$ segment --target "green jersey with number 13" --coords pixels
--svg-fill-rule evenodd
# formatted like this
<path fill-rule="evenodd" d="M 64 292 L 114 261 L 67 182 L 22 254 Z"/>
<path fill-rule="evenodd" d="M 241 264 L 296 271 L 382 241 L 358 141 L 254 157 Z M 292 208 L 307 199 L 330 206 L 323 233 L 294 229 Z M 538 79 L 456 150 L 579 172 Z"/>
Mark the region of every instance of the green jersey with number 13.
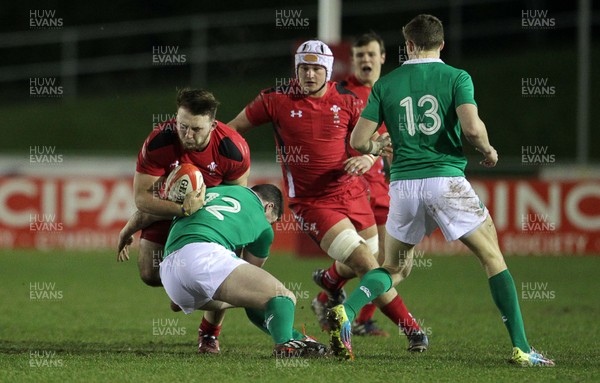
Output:
<path fill-rule="evenodd" d="M 205 198 L 206 204 L 202 209 L 187 217 L 176 217 L 171 225 L 169 234 L 165 247 L 165 256 L 188 244 L 200 242 L 220 244 L 231 251 L 245 246 L 254 256 L 263 258 L 268 256 L 270 247 L 274 238 L 274 231 L 265 216 L 265 210 L 258 196 L 248 187 L 230 185 L 232 186 L 219 186 L 207 189 Z"/>
<path fill-rule="evenodd" d="M 473 84 L 470 76 L 464 71 L 445 64 L 439 59 L 415 59 L 407 61 L 401 66 L 376 82 L 368 99 L 367 105 L 362 113 L 361 117 L 380 124 L 385 122 L 392 141 L 394 150 L 390 181 L 451 176 L 464 176 L 464 171 L 467 161 L 462 149 L 460 124 L 456 112 L 457 107 L 465 103 L 475 104 Z"/>

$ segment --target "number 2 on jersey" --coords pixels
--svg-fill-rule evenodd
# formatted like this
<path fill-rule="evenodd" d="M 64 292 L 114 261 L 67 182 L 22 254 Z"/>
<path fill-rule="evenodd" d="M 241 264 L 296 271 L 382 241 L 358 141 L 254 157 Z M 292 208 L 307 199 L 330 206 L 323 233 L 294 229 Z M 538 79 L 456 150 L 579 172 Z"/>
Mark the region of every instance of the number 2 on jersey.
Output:
<path fill-rule="evenodd" d="M 203 208 L 207 211 L 215 216 L 218 220 L 224 220 L 224 217 L 221 211 L 226 212 L 237 213 L 241 210 L 241 206 L 238 200 L 228 197 L 223 197 L 222 200 L 223 201 L 231 204 L 231 206 L 227 205 L 213 205 Z M 217 193 L 208 193 L 205 198 L 207 203 L 220 195 Z"/>
<path fill-rule="evenodd" d="M 434 121 L 428 125 L 420 121 L 417 125 L 419 129 L 423 134 L 432 135 L 436 133 L 441 127 L 441 118 L 438 113 L 439 104 L 437 99 L 431 95 L 424 95 L 418 100 L 417 107 L 423 107 L 427 102 L 431 106 L 423 113 L 424 117 L 430 118 Z M 406 109 L 406 127 L 410 136 L 414 136 L 416 132 L 413 105 L 413 100 L 411 96 L 408 96 L 400 101 L 400 105 Z M 402 125 L 400 122 L 400 127 L 402 130 Z"/>

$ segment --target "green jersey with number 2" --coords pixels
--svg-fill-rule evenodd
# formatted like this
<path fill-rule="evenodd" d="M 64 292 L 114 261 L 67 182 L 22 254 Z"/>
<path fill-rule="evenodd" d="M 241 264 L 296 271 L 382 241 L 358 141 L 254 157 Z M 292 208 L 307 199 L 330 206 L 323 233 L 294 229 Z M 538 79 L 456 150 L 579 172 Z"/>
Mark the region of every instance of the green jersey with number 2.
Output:
<path fill-rule="evenodd" d="M 265 216 L 265 210 L 259 198 L 251 189 L 241 186 L 219 186 L 207 189 L 205 198 L 206 204 L 202 209 L 187 217 L 178 217 L 173 220 L 165 247 L 165 256 L 188 244 L 199 242 L 217 243 L 232 251 L 245 246 L 254 256 L 263 258 L 268 256 L 270 247 L 274 237 L 273 229 Z"/>
<path fill-rule="evenodd" d="M 445 64 L 439 59 L 416 59 L 407 61 L 401 66 L 376 82 L 368 99 L 367 105 L 362 113 L 361 117 L 380 124 L 384 122 L 391 137 L 394 150 L 390 179 L 392 181 L 399 180 L 449 176 L 464 176 L 464 171 L 467 161 L 462 149 L 460 124 L 456 112 L 457 107 L 465 103 L 475 104 L 473 84 L 471 78 L 465 71 L 457 69 Z"/>

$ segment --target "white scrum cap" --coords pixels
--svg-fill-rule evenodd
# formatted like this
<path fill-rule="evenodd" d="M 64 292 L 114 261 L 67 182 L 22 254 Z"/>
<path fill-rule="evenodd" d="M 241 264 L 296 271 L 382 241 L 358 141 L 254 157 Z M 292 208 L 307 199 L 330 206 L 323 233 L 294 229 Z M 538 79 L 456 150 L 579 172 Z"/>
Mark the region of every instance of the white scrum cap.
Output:
<path fill-rule="evenodd" d="M 331 50 L 324 42 L 317 40 L 310 40 L 301 44 L 298 48 L 295 55 L 295 66 L 296 76 L 298 76 L 298 66 L 301 64 L 310 64 L 322 66 L 326 68 L 326 81 L 330 81 L 332 73 L 334 58 Z"/>

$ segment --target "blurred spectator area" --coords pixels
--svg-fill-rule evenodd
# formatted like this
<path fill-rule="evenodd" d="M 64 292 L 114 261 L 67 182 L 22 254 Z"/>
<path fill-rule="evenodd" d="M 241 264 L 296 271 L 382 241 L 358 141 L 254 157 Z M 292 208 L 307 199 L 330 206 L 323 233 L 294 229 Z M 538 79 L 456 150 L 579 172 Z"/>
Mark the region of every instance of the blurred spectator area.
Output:
<path fill-rule="evenodd" d="M 0 69 L 0 83 L 3 89 L 0 116 L 5 126 L 5 136 L 0 142 L 0 151 L 13 156 L 27 158 L 32 146 L 49 146 L 61 154 L 134 157 L 151 128 L 175 114 L 175 89 L 186 86 L 208 88 L 223 103 L 218 113 L 218 120 L 228 122 L 262 89 L 277 85 L 293 76 L 293 52 L 298 42 L 317 36 L 317 1 L 300 1 L 295 5 L 272 5 L 265 1 L 255 1 L 252 9 L 237 9 L 225 2 L 205 7 L 199 4 L 190 4 L 144 7 L 144 12 L 135 12 L 134 2 L 111 6 L 94 4 L 85 10 L 67 6 L 42 6 L 47 12 L 9 5 L 13 20 L 3 25 L 0 40 L 3 59 Z M 577 105 L 577 2 L 486 0 L 397 2 L 399 1 L 343 1 L 342 33 L 346 41 L 369 30 L 377 31 L 386 41 L 387 59 L 382 73 L 392 71 L 403 58 L 402 26 L 418 13 L 431 13 L 441 18 L 446 28 L 446 46 L 441 57 L 449 64 L 467 70 L 473 77 L 477 102 L 491 138 L 501 157 L 498 174 L 534 174 L 537 167 L 523 165 L 522 154 L 530 147 L 539 147 L 561 164 L 573 162 L 577 156 L 575 129 Z M 270 128 L 265 125 L 247 135 L 254 158 L 268 161 L 275 158 Z M 590 16 L 592 26 L 591 63 L 598 63 L 600 52 L 599 30 L 600 13 L 597 1 Z M 591 122 L 598 120 L 600 71 L 591 71 Z M 523 82 L 533 81 L 555 90 L 546 97 L 530 97 L 523 94 Z M 589 143 L 600 142 L 599 129 L 591 129 Z M 598 163 L 600 151 L 593 146 L 590 150 L 590 161 Z M 32 18 L 43 24 L 54 20 L 54 27 L 32 26 Z M 553 20 L 552 25 L 534 25 L 536 20 Z M 466 151 L 474 160 L 480 157 L 469 146 Z M 54 89 L 52 95 L 36 93 L 40 89 Z"/>

